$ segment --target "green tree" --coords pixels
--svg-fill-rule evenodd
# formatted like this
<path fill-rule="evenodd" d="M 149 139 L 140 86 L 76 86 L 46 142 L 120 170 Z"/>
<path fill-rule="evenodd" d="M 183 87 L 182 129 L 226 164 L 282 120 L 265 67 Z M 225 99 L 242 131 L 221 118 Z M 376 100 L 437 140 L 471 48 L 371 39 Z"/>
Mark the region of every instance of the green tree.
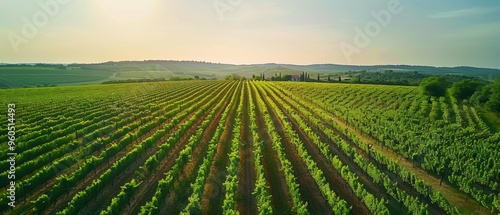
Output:
<path fill-rule="evenodd" d="M 425 95 L 439 97 L 443 96 L 446 94 L 446 90 L 448 86 L 448 83 L 443 77 L 439 76 L 433 76 L 423 80 L 420 84 L 421 90 L 421 92 Z"/>
<path fill-rule="evenodd" d="M 475 92 L 473 96 L 471 97 L 471 101 L 472 101 L 479 105 L 482 105 L 486 103 L 490 97 L 492 92 L 492 87 L 493 86 L 489 85 L 484 87 L 480 90 Z"/>
<path fill-rule="evenodd" d="M 498 114 L 499 112 L 500 114 L 500 92 L 498 92 L 493 94 L 492 94 L 489 99 L 486 103 L 486 106 L 489 110 L 494 112 Z"/>
<path fill-rule="evenodd" d="M 292 75 L 286 74 L 282 76 L 282 80 L 286 81 L 290 81 L 292 79 Z"/>
<path fill-rule="evenodd" d="M 500 79 L 497 79 L 496 81 L 489 85 L 485 87 L 481 90 L 475 93 L 471 98 L 476 104 L 481 105 L 485 105 L 486 108 L 491 111 L 496 113 L 500 113 Z"/>
<path fill-rule="evenodd" d="M 226 80 L 240 80 L 241 78 L 241 76 L 237 74 L 232 74 L 227 76 L 226 75 Z"/>
<path fill-rule="evenodd" d="M 350 79 L 350 83 L 360 83 L 361 81 L 359 77 L 353 77 Z"/>
<path fill-rule="evenodd" d="M 454 83 L 452 87 L 451 88 L 451 95 L 457 99 L 458 101 L 462 101 L 463 100 L 468 99 L 478 90 L 482 83 L 480 81 L 471 79 L 464 79 L 464 80 Z"/>

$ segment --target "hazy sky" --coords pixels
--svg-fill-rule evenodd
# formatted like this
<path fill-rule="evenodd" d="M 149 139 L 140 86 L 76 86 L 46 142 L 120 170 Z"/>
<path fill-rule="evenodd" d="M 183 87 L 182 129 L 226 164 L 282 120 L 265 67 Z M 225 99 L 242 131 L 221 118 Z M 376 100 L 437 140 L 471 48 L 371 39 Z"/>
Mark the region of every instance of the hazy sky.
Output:
<path fill-rule="evenodd" d="M 22 1 L 0 0 L 0 62 L 94 62 L 155 59 L 196 60 L 239 64 L 266 63 L 314 64 L 319 63 L 354 64 L 398 64 L 448 66 L 472 66 L 500 68 L 500 2 L 496 0 L 473 1 L 467 0 L 380 0 L 376 1 L 360 0 L 148 0 L 32 0 Z"/>

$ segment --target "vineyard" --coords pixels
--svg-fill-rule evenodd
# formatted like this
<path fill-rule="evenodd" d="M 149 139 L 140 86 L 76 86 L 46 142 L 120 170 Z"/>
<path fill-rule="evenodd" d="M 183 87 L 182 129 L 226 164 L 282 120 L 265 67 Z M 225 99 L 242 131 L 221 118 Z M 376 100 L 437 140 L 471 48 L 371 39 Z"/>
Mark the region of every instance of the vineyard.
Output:
<path fill-rule="evenodd" d="M 227 81 L 206 80 L 147 83 L 79 86 L 30 89 L 10 89 L 0 91 L 1 113 L 0 180 L 1 214 L 268 214 L 500 214 L 500 132 L 493 131 L 483 120 L 480 111 L 466 103 L 459 103 L 451 97 L 435 98 L 421 95 L 417 87 L 397 86 L 251 81 Z M 9 207 L 10 170 L 7 127 L 8 117 L 7 104 L 15 104 L 15 207 Z"/>

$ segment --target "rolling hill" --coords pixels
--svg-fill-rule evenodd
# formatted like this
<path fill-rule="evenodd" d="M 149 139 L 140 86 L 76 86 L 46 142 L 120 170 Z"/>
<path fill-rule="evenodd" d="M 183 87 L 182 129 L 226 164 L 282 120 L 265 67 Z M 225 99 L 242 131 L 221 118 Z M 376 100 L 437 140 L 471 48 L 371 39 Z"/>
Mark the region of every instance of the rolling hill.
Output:
<path fill-rule="evenodd" d="M 100 83 L 107 81 L 112 81 L 134 79 L 149 79 L 162 78 L 166 79 L 177 78 L 183 79 L 196 77 L 211 79 L 222 79 L 231 74 L 236 74 L 249 78 L 253 75 L 265 74 L 267 78 L 280 73 L 293 75 L 306 72 L 314 76 L 319 73 L 323 75 L 345 73 L 352 71 L 382 72 L 388 70 L 401 72 L 410 71 L 417 71 L 422 74 L 433 75 L 443 75 L 447 74 L 467 76 L 490 80 L 500 77 L 500 69 L 494 69 L 467 67 L 436 67 L 426 66 L 392 65 L 361 66 L 328 64 L 301 65 L 283 64 L 258 64 L 240 65 L 204 62 L 200 61 L 177 61 L 149 60 L 147 61 L 132 61 L 110 62 L 91 64 L 72 64 L 68 65 L 56 64 L 10 64 L 0 65 L 0 88 L 12 88 L 46 86 Z"/>

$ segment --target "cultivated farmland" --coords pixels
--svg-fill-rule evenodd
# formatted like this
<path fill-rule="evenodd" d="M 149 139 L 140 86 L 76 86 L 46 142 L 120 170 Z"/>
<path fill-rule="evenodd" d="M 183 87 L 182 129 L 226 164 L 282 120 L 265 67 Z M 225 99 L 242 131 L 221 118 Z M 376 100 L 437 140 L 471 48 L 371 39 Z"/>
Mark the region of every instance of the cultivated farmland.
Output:
<path fill-rule="evenodd" d="M 96 85 L 31 89 L 10 89 L 0 91 L 0 100 L 3 105 L 1 120 L 7 124 L 7 104 L 15 104 L 16 141 L 15 188 L 15 208 L 5 207 L 10 201 L 8 197 L 10 163 L 4 161 L 0 164 L 1 213 L 12 214 L 475 214 L 498 214 L 500 210 L 500 134 L 487 126 L 478 110 L 466 104 L 460 104 L 448 97 L 437 99 L 421 95 L 417 87 L 397 86 L 249 81 L 220 81 L 206 80 L 131 84 Z M 0 135 L 2 140 L 0 159 L 8 160 L 7 128 L 3 125 Z"/>

